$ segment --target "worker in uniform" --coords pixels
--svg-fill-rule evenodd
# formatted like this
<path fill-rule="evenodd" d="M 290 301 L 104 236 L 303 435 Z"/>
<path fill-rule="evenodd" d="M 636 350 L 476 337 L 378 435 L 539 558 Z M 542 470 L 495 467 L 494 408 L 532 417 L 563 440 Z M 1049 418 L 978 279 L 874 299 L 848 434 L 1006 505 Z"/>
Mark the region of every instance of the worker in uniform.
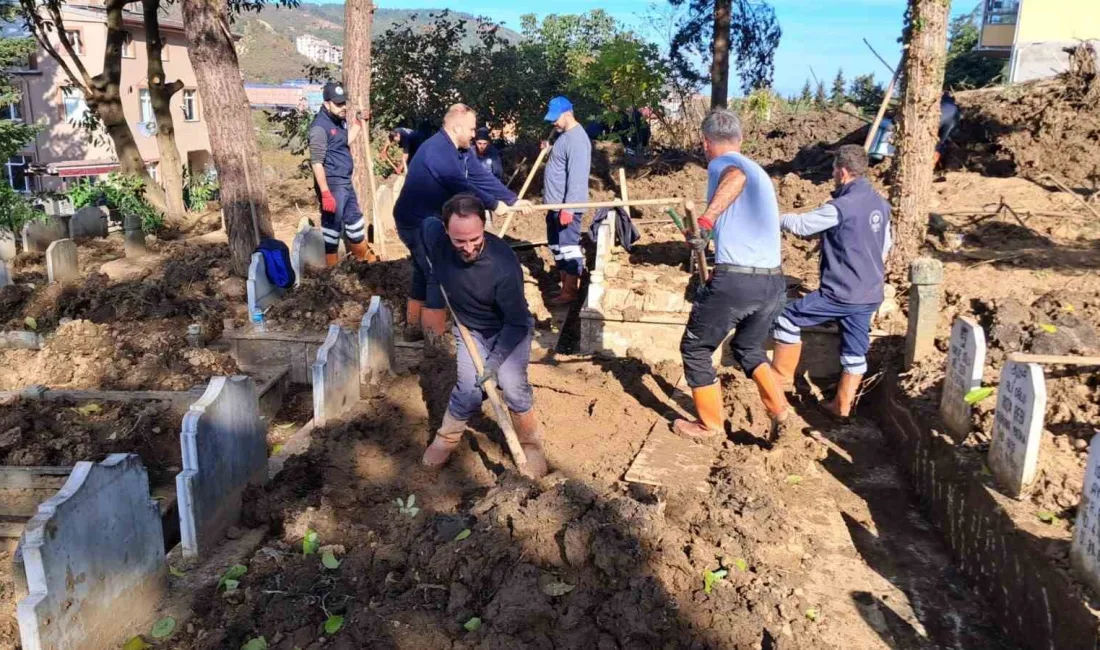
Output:
<path fill-rule="evenodd" d="M 708 162 L 708 207 L 698 221 L 701 228 L 713 230 L 716 263 L 708 281 L 698 289 L 680 346 L 687 384 L 691 387 L 698 421 L 676 420 L 673 431 L 690 439 L 707 439 L 724 433 L 724 413 L 720 386 L 712 362 L 712 355 L 733 328 L 732 350 L 735 361 L 756 384 L 771 421 L 771 436 L 774 440 L 782 431 L 790 408 L 777 377 L 767 359 L 764 344 L 785 301 L 785 281 L 781 269 L 781 239 L 777 198 L 770 178 L 759 165 L 740 153 L 742 138 L 741 126 L 737 114 L 723 108 L 710 111 L 702 123 L 702 138 Z M 694 239 L 692 246 L 705 247 L 703 239 Z"/>
<path fill-rule="evenodd" d="M 323 104 L 310 126 L 308 134 L 311 166 L 315 182 L 315 192 L 320 204 L 322 229 L 327 265 L 332 266 L 338 262 L 338 250 L 341 234 L 346 238 L 348 250 L 360 261 L 368 260 L 368 250 L 364 219 L 352 182 L 354 166 L 350 147 L 357 139 L 362 129 L 362 123 L 357 115 L 353 117 L 349 127 L 347 118 L 348 108 L 344 89 L 340 83 L 330 82 L 323 87 Z"/>
<path fill-rule="evenodd" d="M 537 415 L 534 410 L 532 389 L 528 380 L 528 368 L 534 325 L 523 291 L 523 274 L 518 258 L 507 243 L 485 230 L 485 206 L 475 194 L 462 193 L 451 198 L 442 206 L 442 221 L 433 217 L 422 221 L 422 239 L 430 271 L 442 287 L 457 318 L 468 330 L 484 363 L 482 372 L 478 374 L 465 340 L 455 330 L 457 377 L 442 424 L 423 456 L 422 463 L 429 467 L 440 467 L 460 442 L 468 419 L 481 412 L 485 382 L 493 378 L 499 387 L 527 461 L 521 471 L 537 478 L 547 472 Z"/>
<path fill-rule="evenodd" d="M 820 288 L 786 307 L 775 323 L 773 364 L 785 388 L 792 390 L 801 351 L 801 328 L 837 320 L 841 336 L 840 357 L 843 370 L 835 397 L 825 405 L 826 410 L 841 418 L 849 417 L 862 378 L 867 368 L 871 319 L 883 300 L 885 261 L 892 243 L 890 229 L 890 206 L 865 177 L 868 164 L 867 154 L 860 145 L 844 145 L 837 150 L 833 165 L 833 179 L 836 186 L 832 199 L 813 211 L 801 214 L 786 214 L 781 217 L 782 229 L 804 237 L 821 234 Z"/>
<path fill-rule="evenodd" d="M 396 174 L 403 174 L 407 172 L 409 160 L 414 156 L 419 147 L 426 138 L 420 131 L 399 126 L 391 131 L 383 145 L 381 154 L 393 167 Z M 397 148 L 401 152 L 396 160 L 391 155 L 392 148 Z"/>
<path fill-rule="evenodd" d="M 439 217 L 444 203 L 456 194 L 467 192 L 474 194 L 484 205 L 498 216 L 505 215 L 514 208 L 523 211 L 531 210 L 530 201 L 517 201 L 517 195 L 484 169 L 470 150 L 475 135 L 476 113 L 465 104 L 455 104 L 446 112 L 442 129 L 424 142 L 410 162 L 407 177 L 394 207 L 394 214 L 399 236 L 412 255 L 413 275 L 407 307 L 405 336 L 407 340 L 415 340 L 426 334 L 438 337 L 444 333 L 446 325 L 445 306 L 437 284 L 429 281 L 429 272 L 421 239 L 421 222 L 427 217 Z"/>
<path fill-rule="evenodd" d="M 961 119 L 961 114 L 958 106 L 952 95 L 945 91 L 941 97 L 940 106 L 941 113 L 938 131 L 938 140 L 934 155 L 934 167 L 939 164 L 947 149 L 947 144 L 953 132 L 958 126 Z"/>
<path fill-rule="evenodd" d="M 496 147 L 492 144 L 489 129 L 484 127 L 477 129 L 474 142 L 477 159 L 480 164 L 491 174 L 499 180 L 503 182 L 503 168 L 500 154 Z"/>
<path fill-rule="evenodd" d="M 566 97 L 558 96 L 550 100 L 545 120 L 553 123 L 558 135 L 549 153 L 544 172 L 544 190 L 543 199 L 545 204 L 583 203 L 589 200 L 588 190 L 592 145 L 587 133 L 575 116 L 571 102 Z M 567 305 L 579 299 L 581 278 L 584 270 L 584 254 L 581 244 L 581 223 L 584 210 L 564 210 L 547 212 L 547 241 L 560 276 L 561 292 L 549 301 L 552 305 Z"/>

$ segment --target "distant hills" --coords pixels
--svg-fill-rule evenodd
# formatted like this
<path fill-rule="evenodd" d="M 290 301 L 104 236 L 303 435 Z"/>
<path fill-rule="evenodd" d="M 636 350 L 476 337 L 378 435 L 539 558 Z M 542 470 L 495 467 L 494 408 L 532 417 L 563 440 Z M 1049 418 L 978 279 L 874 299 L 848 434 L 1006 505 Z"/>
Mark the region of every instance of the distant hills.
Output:
<path fill-rule="evenodd" d="M 242 71 L 247 82 L 258 83 L 276 83 L 304 77 L 304 70 L 311 62 L 296 51 L 295 41 L 298 36 L 308 34 L 342 46 L 344 34 L 344 4 L 302 4 L 294 8 L 269 6 L 257 13 L 243 14 L 233 25 L 234 31 L 244 34 L 238 46 Z M 410 20 L 415 24 L 425 26 L 430 22 L 429 15 L 442 9 L 410 10 L 388 9 L 379 8 L 375 10 L 372 34 L 376 38 L 398 23 Z M 509 40 L 516 41 L 522 37 L 515 31 L 502 28 L 498 34 Z M 474 18 L 471 14 L 451 12 L 452 16 L 469 20 L 472 26 Z M 473 44 L 474 38 L 471 30 L 462 43 L 467 47 Z"/>

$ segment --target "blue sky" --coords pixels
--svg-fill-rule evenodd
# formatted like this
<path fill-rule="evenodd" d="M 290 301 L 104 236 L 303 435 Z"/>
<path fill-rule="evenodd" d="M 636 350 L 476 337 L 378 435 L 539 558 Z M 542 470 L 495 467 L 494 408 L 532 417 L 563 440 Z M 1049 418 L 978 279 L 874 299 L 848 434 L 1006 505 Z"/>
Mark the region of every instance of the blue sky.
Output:
<path fill-rule="evenodd" d="M 776 11 L 783 34 L 775 62 L 775 88 L 784 95 L 798 92 L 810 74 L 810 66 L 828 87 L 839 68 L 843 68 L 846 79 L 859 74 L 872 73 L 885 84 L 890 74 L 861 41 L 865 37 L 885 59 L 895 66 L 901 51 L 898 43 L 905 4 L 905 0 L 769 0 Z M 599 7 L 607 11 L 620 21 L 658 42 L 662 39 L 647 15 L 648 0 L 559 0 L 545 3 L 529 3 L 513 0 L 376 0 L 378 7 L 421 9 L 445 7 L 478 15 L 486 15 L 517 30 L 522 14 L 581 13 Z M 969 12 L 977 5 L 978 0 L 954 0 L 952 14 Z M 737 92 L 740 86 L 734 81 L 730 90 Z M 667 2 L 656 2 L 662 7 Z"/>

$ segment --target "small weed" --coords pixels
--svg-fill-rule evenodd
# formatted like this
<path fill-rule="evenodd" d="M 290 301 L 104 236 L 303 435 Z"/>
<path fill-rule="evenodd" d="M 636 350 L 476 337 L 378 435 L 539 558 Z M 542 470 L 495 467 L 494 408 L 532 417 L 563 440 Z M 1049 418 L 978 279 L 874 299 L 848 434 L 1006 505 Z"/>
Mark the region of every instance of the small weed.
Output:
<path fill-rule="evenodd" d="M 420 511 L 419 507 L 415 506 L 416 500 L 415 494 L 410 494 L 408 498 L 404 500 L 400 498 L 395 499 L 396 506 L 398 505 L 400 514 L 415 518 Z"/>
<path fill-rule="evenodd" d="M 469 632 L 476 631 L 481 628 L 482 624 L 482 620 L 478 617 L 472 617 L 464 624 L 463 628 Z"/>
<path fill-rule="evenodd" d="M 342 562 L 336 558 L 331 550 L 325 550 L 322 555 L 322 563 L 325 568 L 332 570 L 337 569 Z"/>
<path fill-rule="evenodd" d="M 706 571 L 704 574 L 704 592 L 708 594 L 712 592 L 713 587 L 716 582 L 724 578 L 728 575 L 728 571 L 725 569 L 720 569 L 716 571 Z"/>
<path fill-rule="evenodd" d="M 469 529 L 465 529 L 458 533 L 454 539 L 456 542 L 464 540 L 468 538 L 473 532 Z"/>
<path fill-rule="evenodd" d="M 344 617 L 337 615 L 330 615 L 326 620 L 324 624 L 324 630 L 327 635 L 332 635 L 339 631 L 344 626 Z"/>
<path fill-rule="evenodd" d="M 171 635 L 175 628 L 176 624 L 176 620 L 171 617 L 164 617 L 155 622 L 151 630 L 151 636 L 155 639 L 161 639 L 166 638 Z"/>
<path fill-rule="evenodd" d="M 237 564 L 229 567 L 220 579 L 217 585 L 217 589 L 225 588 L 226 593 L 235 592 L 239 585 L 239 580 L 247 571 L 247 566 Z"/>
<path fill-rule="evenodd" d="M 250 640 L 241 646 L 241 650 L 267 650 L 268 646 L 265 637 L 261 636 Z"/>
<path fill-rule="evenodd" d="M 991 387 L 981 387 L 970 390 L 964 397 L 964 400 L 967 404 L 972 405 L 977 403 L 986 399 L 994 394 L 994 389 Z"/>
<path fill-rule="evenodd" d="M 316 553 L 320 544 L 318 534 L 311 529 L 308 528 L 302 543 L 303 555 L 311 555 Z"/>

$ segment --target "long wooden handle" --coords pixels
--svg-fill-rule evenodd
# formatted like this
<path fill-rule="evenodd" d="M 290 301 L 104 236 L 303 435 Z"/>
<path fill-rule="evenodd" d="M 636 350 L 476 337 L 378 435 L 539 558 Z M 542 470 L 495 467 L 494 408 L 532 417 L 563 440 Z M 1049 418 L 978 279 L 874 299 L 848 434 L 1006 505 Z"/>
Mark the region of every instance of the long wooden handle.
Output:
<path fill-rule="evenodd" d="M 693 202 L 689 201 L 685 203 L 686 223 L 685 225 L 691 237 L 701 237 L 698 225 Z M 705 248 L 701 250 L 693 250 L 697 270 L 701 284 L 705 284 L 709 277 L 707 265 Z"/>
<path fill-rule="evenodd" d="M 871 125 L 869 132 L 864 144 L 865 151 L 869 152 L 874 139 L 888 106 L 890 100 L 901 69 L 900 65 L 894 73 L 885 91 L 884 97 L 881 103 L 875 118 Z"/>
<path fill-rule="evenodd" d="M 1054 365 L 1095 365 L 1100 366 L 1100 356 L 1086 356 L 1052 355 L 1013 353 L 1008 356 L 1008 360 L 1024 363 L 1034 363 Z"/>
<path fill-rule="evenodd" d="M 522 200 L 530 186 L 536 173 L 545 157 L 551 148 L 549 146 L 541 149 L 517 197 L 517 201 Z M 506 234 L 514 217 L 515 212 L 510 212 L 507 217 L 497 236 L 503 239 Z"/>
<path fill-rule="evenodd" d="M 595 208 L 631 207 L 646 206 L 672 206 L 684 204 L 685 199 L 676 197 L 669 198 L 637 199 L 628 201 L 616 200 L 558 204 L 535 204 L 534 209 L 550 211 L 573 210 L 585 210 Z"/>
<path fill-rule="evenodd" d="M 370 120 L 363 120 L 362 133 L 364 141 L 368 171 L 372 223 L 374 228 L 374 243 L 377 247 L 376 253 L 382 261 L 386 258 L 385 228 L 377 212 L 377 188 L 373 162 L 373 157 L 370 140 Z"/>

